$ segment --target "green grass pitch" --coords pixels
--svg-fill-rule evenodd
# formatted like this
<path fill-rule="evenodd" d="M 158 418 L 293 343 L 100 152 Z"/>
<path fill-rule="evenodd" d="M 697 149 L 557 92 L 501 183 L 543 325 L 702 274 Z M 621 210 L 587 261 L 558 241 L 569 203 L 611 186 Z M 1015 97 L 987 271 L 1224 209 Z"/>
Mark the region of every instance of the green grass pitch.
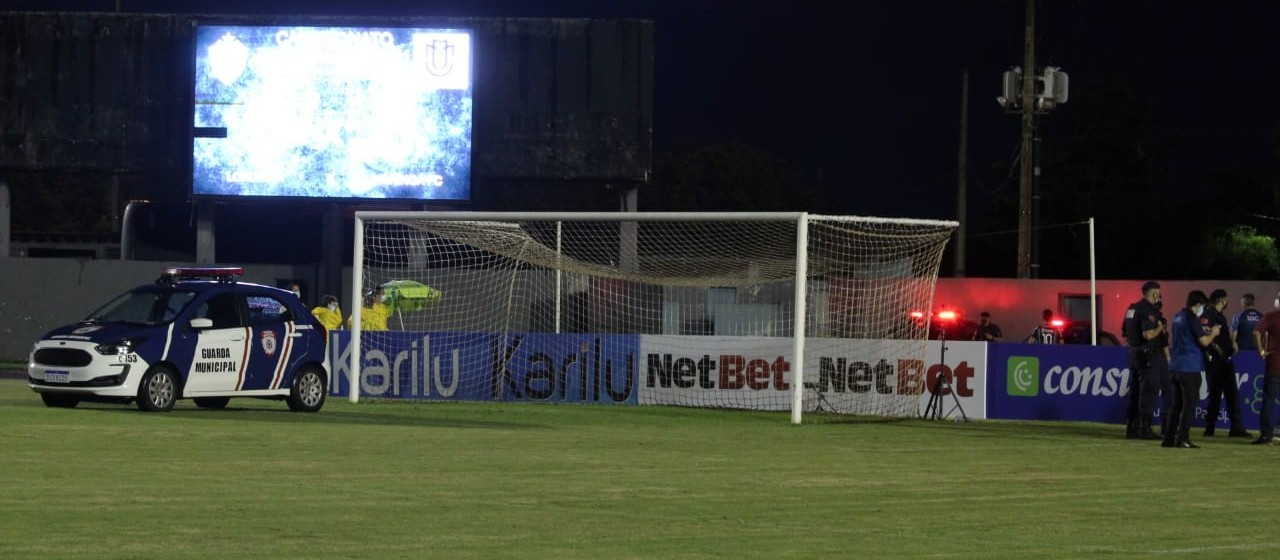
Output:
<path fill-rule="evenodd" d="M 22 380 L 0 380 L 0 558 L 1052 558 L 1277 557 L 1280 543 L 1272 537 L 1280 447 L 1251 446 L 1246 439 L 1200 438 L 1201 450 L 1162 449 L 1155 443 L 1123 440 L 1120 427 L 1091 424 L 824 420 L 791 427 L 786 414 L 648 407 L 503 404 L 350 403 L 333 398 L 319 414 L 293 414 L 280 402 L 235 399 L 226 411 L 197 410 L 186 400 L 169 414 L 146 414 L 128 406 L 85 404 L 74 410 L 46 409 Z"/>

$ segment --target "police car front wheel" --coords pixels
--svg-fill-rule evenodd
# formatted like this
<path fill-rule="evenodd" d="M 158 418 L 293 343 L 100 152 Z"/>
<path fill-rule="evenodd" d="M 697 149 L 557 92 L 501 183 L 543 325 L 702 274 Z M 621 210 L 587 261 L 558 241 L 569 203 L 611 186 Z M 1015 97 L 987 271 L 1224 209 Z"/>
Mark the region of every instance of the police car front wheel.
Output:
<path fill-rule="evenodd" d="M 137 400 L 137 407 L 143 411 L 156 412 L 169 412 L 173 407 L 177 397 L 177 385 L 176 378 L 173 372 L 164 366 L 156 366 L 147 371 L 144 375 L 138 391 Z"/>
<path fill-rule="evenodd" d="M 327 392 L 326 382 L 324 373 L 317 367 L 309 367 L 298 372 L 291 385 L 287 403 L 290 409 L 296 412 L 316 412 L 323 406 Z"/>

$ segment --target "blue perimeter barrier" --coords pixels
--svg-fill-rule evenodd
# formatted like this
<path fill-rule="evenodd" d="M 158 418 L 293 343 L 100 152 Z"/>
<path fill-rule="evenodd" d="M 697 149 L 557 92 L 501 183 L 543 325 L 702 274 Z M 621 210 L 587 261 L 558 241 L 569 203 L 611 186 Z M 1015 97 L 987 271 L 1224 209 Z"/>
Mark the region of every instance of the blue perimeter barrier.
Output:
<path fill-rule="evenodd" d="M 988 345 L 987 374 L 987 417 L 994 419 L 1090 421 L 1106 423 L 1125 423 L 1130 380 L 1127 347 L 1101 347 L 1069 345 L 1039 345 L 994 343 Z M 1234 358 L 1244 425 L 1249 429 L 1257 429 L 1262 400 L 1263 363 L 1257 352 L 1245 351 Z M 1207 386 L 1202 376 L 1201 388 L 1193 425 L 1204 427 L 1208 411 Z M 1229 425 L 1224 401 L 1215 425 L 1225 429 Z M 1157 417 L 1165 412 L 1158 408 Z"/>
<path fill-rule="evenodd" d="M 639 390 L 635 365 L 639 355 L 639 337 L 627 335 L 519 335 L 458 334 L 390 332 L 379 334 L 380 344 L 371 347 L 362 359 L 366 383 L 360 392 L 366 396 L 434 400 L 488 400 L 636 404 Z M 972 417 L 1017 420 L 1081 421 L 1124 424 L 1131 381 L 1126 347 L 988 343 L 985 360 L 969 382 L 985 388 L 986 414 L 970 411 Z M 1245 428 L 1257 429 L 1262 402 L 1263 363 L 1257 352 L 1244 351 L 1234 359 Z M 331 395 L 346 395 L 350 332 L 335 330 L 330 339 Z M 470 347 L 471 355 L 488 355 L 491 362 L 481 383 L 459 386 L 453 352 Z M 1195 414 L 1195 426 L 1204 426 L 1208 410 L 1207 385 L 1203 380 Z M 578 339 L 567 347 L 580 349 L 570 356 L 552 355 L 551 348 L 565 348 L 564 336 Z M 1224 403 L 1215 424 L 1224 429 L 1229 425 Z M 1157 421 L 1164 412 L 1157 403 Z"/>

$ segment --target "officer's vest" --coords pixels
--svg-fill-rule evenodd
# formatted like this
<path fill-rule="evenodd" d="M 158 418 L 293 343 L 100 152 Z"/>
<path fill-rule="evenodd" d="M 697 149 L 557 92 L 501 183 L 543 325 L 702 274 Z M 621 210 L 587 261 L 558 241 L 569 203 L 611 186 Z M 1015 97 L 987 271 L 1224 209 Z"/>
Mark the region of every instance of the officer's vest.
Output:
<path fill-rule="evenodd" d="M 1121 331 L 1123 336 L 1130 347 L 1138 347 L 1144 345 L 1146 341 L 1143 336 L 1141 325 L 1142 317 L 1140 313 L 1141 309 L 1141 301 L 1132 304 L 1127 308 Z"/>

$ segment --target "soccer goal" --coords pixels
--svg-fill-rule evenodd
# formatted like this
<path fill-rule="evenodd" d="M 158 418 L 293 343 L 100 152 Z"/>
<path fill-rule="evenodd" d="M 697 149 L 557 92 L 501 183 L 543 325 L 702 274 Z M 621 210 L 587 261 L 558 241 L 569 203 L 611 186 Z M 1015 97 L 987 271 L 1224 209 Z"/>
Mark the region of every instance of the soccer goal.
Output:
<path fill-rule="evenodd" d="M 448 400 L 670 405 L 788 411 L 796 424 L 805 412 L 890 416 L 917 416 L 924 391 L 924 354 L 928 325 L 911 313 L 931 308 L 941 255 L 956 222 L 786 213 L 363 212 L 355 213 L 353 300 L 353 327 L 335 340 L 350 341 L 333 385 L 356 402 L 362 397 Z"/>

